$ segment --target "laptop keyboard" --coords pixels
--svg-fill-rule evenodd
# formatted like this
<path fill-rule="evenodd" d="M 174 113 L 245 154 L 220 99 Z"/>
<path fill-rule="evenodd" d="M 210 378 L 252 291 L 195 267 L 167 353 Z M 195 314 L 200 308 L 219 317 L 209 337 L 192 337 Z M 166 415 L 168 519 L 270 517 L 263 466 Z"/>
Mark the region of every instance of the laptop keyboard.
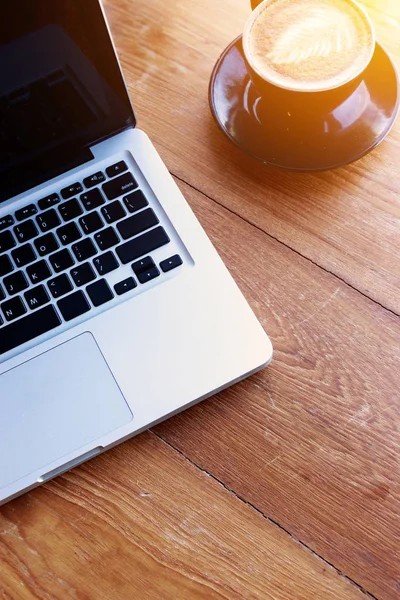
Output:
<path fill-rule="evenodd" d="M 123 160 L 109 167 L 63 189 L 0 218 L 0 355 L 76 319 L 98 307 L 107 305 L 117 298 L 182 265 L 183 261 L 178 254 L 169 255 L 157 265 L 150 253 L 170 243 L 170 239 L 144 194 Z M 105 276 L 117 270 L 123 271 L 123 277 L 110 285 Z M 124 268 L 130 264 L 129 275 Z"/>

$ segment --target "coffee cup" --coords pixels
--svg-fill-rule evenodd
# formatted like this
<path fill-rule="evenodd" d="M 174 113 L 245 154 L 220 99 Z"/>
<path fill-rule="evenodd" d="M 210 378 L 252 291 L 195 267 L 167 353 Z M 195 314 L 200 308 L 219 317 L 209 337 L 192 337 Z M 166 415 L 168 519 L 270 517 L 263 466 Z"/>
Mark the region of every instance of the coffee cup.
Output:
<path fill-rule="evenodd" d="M 251 155 L 268 164 L 297 170 L 323 170 L 349 163 L 363 156 L 383 140 L 394 123 L 399 107 L 399 84 L 396 70 L 391 60 L 376 40 L 373 25 L 365 10 L 354 0 L 264 0 L 260 3 L 254 0 L 252 13 L 247 19 L 242 37 L 234 41 L 221 57 L 214 70 L 210 86 L 210 105 L 218 124 L 234 143 Z"/>

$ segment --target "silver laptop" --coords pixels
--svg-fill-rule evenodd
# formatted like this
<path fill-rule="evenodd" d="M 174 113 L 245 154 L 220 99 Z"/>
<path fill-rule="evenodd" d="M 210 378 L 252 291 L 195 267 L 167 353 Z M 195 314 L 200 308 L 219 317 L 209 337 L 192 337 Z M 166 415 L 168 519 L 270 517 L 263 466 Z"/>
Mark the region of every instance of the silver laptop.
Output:
<path fill-rule="evenodd" d="M 272 357 L 272 345 L 144 132 L 138 129 L 99 0 L 16 0 L 9 5 L 7 19 L 0 24 L 0 504 L 52 478 L 266 366 Z"/>

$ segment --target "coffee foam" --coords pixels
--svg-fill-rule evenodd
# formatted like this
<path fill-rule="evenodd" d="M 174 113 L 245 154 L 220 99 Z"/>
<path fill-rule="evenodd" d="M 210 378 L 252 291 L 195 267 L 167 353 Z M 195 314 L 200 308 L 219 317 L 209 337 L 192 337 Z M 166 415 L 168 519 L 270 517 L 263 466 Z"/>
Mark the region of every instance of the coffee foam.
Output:
<path fill-rule="evenodd" d="M 337 87 L 357 76 L 367 65 L 372 56 L 374 45 L 374 34 L 368 18 L 359 7 L 346 0 L 272 0 L 267 4 L 261 5 L 259 10 L 255 10 L 246 31 L 245 47 L 251 65 L 265 79 L 289 89 L 327 89 Z"/>

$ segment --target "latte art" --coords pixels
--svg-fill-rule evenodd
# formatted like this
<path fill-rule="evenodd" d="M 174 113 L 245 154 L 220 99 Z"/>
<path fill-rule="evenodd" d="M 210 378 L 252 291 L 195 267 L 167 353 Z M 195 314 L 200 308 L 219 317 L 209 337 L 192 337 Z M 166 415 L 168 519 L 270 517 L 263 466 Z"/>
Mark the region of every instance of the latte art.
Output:
<path fill-rule="evenodd" d="M 243 40 L 246 55 L 251 65 L 259 75 L 283 87 L 302 90 L 330 89 L 339 86 L 357 76 L 367 65 L 371 58 L 374 47 L 374 34 L 368 18 L 361 8 L 349 0 L 267 0 L 258 7 L 251 16 L 245 29 Z"/>

